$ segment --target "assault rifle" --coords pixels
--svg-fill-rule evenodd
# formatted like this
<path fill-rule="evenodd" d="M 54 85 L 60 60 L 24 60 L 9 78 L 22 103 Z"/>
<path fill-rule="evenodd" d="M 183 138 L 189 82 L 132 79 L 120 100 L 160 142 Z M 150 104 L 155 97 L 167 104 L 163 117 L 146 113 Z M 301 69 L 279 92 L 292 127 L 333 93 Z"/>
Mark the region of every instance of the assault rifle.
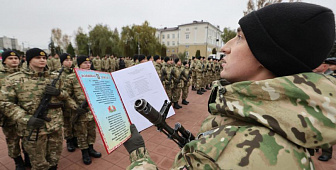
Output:
<path fill-rule="evenodd" d="M 168 136 L 168 138 L 172 140 L 181 148 L 183 148 L 185 144 L 186 144 L 195 139 L 194 135 L 189 131 L 184 128 L 180 123 L 176 123 L 174 129 L 167 125 L 166 121 L 165 121 L 169 110 L 172 103 L 165 100 L 164 103 L 159 112 L 154 108 L 144 99 L 139 99 L 135 101 L 135 105 L 134 106 L 136 111 L 140 113 L 142 115 L 157 127 L 158 130 Z"/>
<path fill-rule="evenodd" d="M 51 120 L 48 116 L 47 118 L 47 113 L 48 109 L 51 99 L 51 97 L 53 96 L 44 94 L 40 102 L 39 106 L 35 111 L 33 115 L 33 117 L 42 119 L 48 122 L 52 121 Z M 59 71 L 59 75 L 54 79 L 53 80 L 51 84 L 52 87 L 56 87 L 56 84 L 58 80 L 59 80 L 64 69 L 64 67 L 62 67 Z M 35 129 L 31 129 L 27 138 L 30 141 L 34 141 L 30 139 L 32 134 L 34 130 Z M 39 132 L 39 128 L 37 128 L 36 131 L 36 136 L 35 141 L 39 140 L 38 139 Z"/>

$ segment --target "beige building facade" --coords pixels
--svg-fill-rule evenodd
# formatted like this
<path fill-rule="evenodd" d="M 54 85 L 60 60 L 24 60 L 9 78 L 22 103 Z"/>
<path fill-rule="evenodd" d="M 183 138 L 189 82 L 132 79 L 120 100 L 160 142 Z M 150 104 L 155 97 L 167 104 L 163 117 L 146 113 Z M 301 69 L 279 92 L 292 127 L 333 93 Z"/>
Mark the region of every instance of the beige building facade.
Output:
<path fill-rule="evenodd" d="M 167 48 L 167 56 L 171 56 L 186 52 L 187 56 L 190 58 L 195 55 L 197 50 L 200 50 L 200 56 L 208 56 L 212 53 L 212 49 L 215 48 L 218 52 L 223 44 L 221 37 L 222 31 L 217 27 L 213 25 L 208 22 L 198 21 L 193 21 L 192 23 L 184 24 L 178 26 L 178 27 L 158 29 L 155 36 L 159 39 L 160 43 L 165 45 Z"/>

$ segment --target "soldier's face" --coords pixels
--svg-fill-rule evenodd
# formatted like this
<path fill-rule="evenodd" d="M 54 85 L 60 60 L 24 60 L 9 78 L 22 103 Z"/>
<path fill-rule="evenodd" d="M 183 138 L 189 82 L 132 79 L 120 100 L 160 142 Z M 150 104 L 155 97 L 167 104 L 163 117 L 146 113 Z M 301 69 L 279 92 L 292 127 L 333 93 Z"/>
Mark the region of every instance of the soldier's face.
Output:
<path fill-rule="evenodd" d="M 45 67 L 47 63 L 46 56 L 37 56 L 35 57 L 34 57 L 30 60 L 29 65 L 34 68 L 43 68 Z"/>
<path fill-rule="evenodd" d="M 86 61 L 84 62 L 80 65 L 80 69 L 84 69 L 89 70 L 91 66 L 91 62 L 90 61 Z"/>
<path fill-rule="evenodd" d="M 161 64 L 160 63 L 162 62 L 161 59 L 157 59 L 156 62 L 157 63 Z"/>
<path fill-rule="evenodd" d="M 261 68 L 264 68 L 253 55 L 249 47 L 242 31 L 238 31 L 236 37 L 235 37 L 226 43 L 220 50 L 226 54 L 226 56 L 222 65 L 224 70 L 220 73 L 221 77 L 233 83 L 234 82 L 244 81 L 251 80 L 257 80 L 256 77 L 263 69 Z"/>
<path fill-rule="evenodd" d="M 19 63 L 19 58 L 16 56 L 8 56 L 4 62 L 5 63 L 7 67 L 11 68 L 15 68 L 18 67 Z"/>
<path fill-rule="evenodd" d="M 70 68 L 72 66 L 73 62 L 71 59 L 65 59 L 63 62 L 63 64 L 65 67 Z"/>

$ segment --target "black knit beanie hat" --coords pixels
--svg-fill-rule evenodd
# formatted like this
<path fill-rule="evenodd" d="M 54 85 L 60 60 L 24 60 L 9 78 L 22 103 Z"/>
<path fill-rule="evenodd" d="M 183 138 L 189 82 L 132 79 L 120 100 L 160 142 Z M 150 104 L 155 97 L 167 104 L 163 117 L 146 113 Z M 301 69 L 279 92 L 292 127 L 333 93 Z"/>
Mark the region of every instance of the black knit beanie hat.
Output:
<path fill-rule="evenodd" d="M 77 64 L 79 68 L 81 64 L 86 61 L 90 61 L 90 60 L 89 56 L 78 56 L 77 59 Z"/>
<path fill-rule="evenodd" d="M 174 61 L 176 63 L 178 63 L 180 59 L 179 58 L 175 58 Z"/>
<path fill-rule="evenodd" d="M 189 62 L 185 61 L 181 64 L 185 65 L 188 64 L 188 63 Z"/>
<path fill-rule="evenodd" d="M 192 60 L 196 59 L 195 58 L 195 56 L 192 56 Z"/>
<path fill-rule="evenodd" d="M 171 59 L 169 57 L 165 57 L 164 60 L 166 62 L 167 62 Z"/>
<path fill-rule="evenodd" d="M 33 57 L 40 56 L 46 56 L 47 58 L 46 52 L 41 49 L 37 48 L 31 48 L 33 49 L 29 49 L 26 53 L 26 58 L 27 64 L 28 66 L 30 61 Z"/>
<path fill-rule="evenodd" d="M 159 57 L 161 56 L 156 55 L 153 57 L 154 62 L 155 61 L 161 58 Z"/>
<path fill-rule="evenodd" d="M 66 53 L 62 53 L 64 54 L 61 54 L 59 58 L 60 58 L 60 61 L 63 66 L 63 61 L 67 59 L 71 59 L 73 58 L 69 55 L 71 54 Z"/>
<path fill-rule="evenodd" d="M 136 59 L 137 61 L 139 56 L 137 54 L 133 56 L 133 61 L 136 62 Z"/>
<path fill-rule="evenodd" d="M 259 10 L 250 13 L 239 20 L 240 25 L 249 46 L 253 54 L 260 63 L 274 74 L 277 76 L 283 76 L 306 72 L 310 72 L 324 61 L 329 53 L 334 43 L 335 33 L 335 20 L 333 12 L 329 9 L 318 5 L 299 2 L 293 3 L 278 3 L 267 6 Z"/>
<path fill-rule="evenodd" d="M 196 56 L 196 59 L 200 60 L 201 58 L 201 56 Z"/>
<path fill-rule="evenodd" d="M 19 59 L 19 55 L 14 51 L 11 50 L 3 52 L 1 56 L 2 56 L 2 63 L 4 66 L 4 61 L 5 61 L 7 57 L 12 56 L 17 56 Z"/>
<path fill-rule="evenodd" d="M 139 63 L 140 62 L 146 58 L 146 56 L 144 55 L 139 55 L 138 58 Z"/>

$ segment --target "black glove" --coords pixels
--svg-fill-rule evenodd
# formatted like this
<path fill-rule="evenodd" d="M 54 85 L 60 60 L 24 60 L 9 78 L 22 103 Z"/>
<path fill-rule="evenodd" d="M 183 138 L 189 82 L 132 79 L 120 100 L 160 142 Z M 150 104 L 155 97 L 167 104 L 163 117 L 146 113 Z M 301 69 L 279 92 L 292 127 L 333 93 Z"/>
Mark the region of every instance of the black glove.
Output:
<path fill-rule="evenodd" d="M 45 94 L 55 96 L 59 96 L 60 94 L 60 90 L 55 87 L 51 86 L 52 85 L 47 85 L 45 89 Z"/>
<path fill-rule="evenodd" d="M 131 134 L 131 138 L 129 139 L 123 144 L 125 148 L 126 148 L 129 153 L 130 153 L 135 150 L 141 147 L 145 147 L 144 141 L 142 137 L 138 131 L 134 124 L 131 124 L 130 126 Z"/>
<path fill-rule="evenodd" d="M 37 118 L 36 118 L 32 116 L 29 120 L 27 125 L 32 127 L 35 128 L 39 128 L 45 125 L 45 121 L 43 119 Z"/>
<path fill-rule="evenodd" d="M 76 113 L 79 115 L 85 114 L 85 113 L 89 111 L 86 109 L 80 108 L 80 107 L 76 109 Z"/>

